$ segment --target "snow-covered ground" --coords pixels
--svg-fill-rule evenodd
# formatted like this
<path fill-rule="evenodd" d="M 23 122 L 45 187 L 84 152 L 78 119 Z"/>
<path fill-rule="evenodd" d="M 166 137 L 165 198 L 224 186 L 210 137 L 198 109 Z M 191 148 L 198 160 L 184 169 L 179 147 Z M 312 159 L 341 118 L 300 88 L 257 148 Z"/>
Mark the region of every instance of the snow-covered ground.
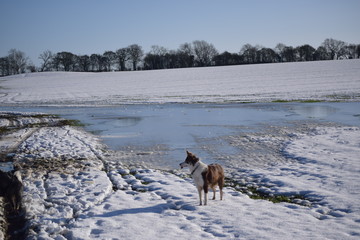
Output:
<path fill-rule="evenodd" d="M 341 99 L 352 100 L 359 100 L 360 84 L 360 59 L 353 60 L 309 62 L 236 66 L 201 68 L 177 69 L 153 71 L 125 72 L 97 73 L 71 73 L 67 72 L 26 74 L 0 78 L 0 103 L 5 104 L 24 104 L 28 105 L 37 104 L 50 104 L 73 105 L 82 104 L 101 105 L 126 103 L 179 102 L 225 102 L 260 101 L 309 99 L 334 100 Z"/>
<path fill-rule="evenodd" d="M 285 144 L 281 152 L 285 160 L 271 164 L 251 164 L 249 159 L 248 167 L 240 168 L 230 161 L 225 166 L 228 177 L 233 181 L 251 184 L 270 194 L 281 194 L 287 196 L 302 195 L 305 199 L 299 197 L 292 203 L 274 203 L 270 201 L 253 199 L 236 189 L 238 186 L 225 188 L 225 200 L 210 201 L 208 206 L 198 206 L 197 194 L 194 186 L 186 171 L 177 170 L 169 172 L 152 169 L 132 168 L 122 164 L 120 153 L 114 160 L 105 147 L 91 135 L 71 126 L 44 126 L 40 128 L 32 128 L 33 134 L 23 139 L 14 158 L 15 163 L 22 166 L 22 178 L 25 186 L 23 200 L 30 229 L 29 235 L 41 239 L 162 239 L 177 238 L 190 239 L 217 238 L 230 239 L 357 239 L 360 235 L 360 191 L 359 180 L 360 129 L 355 127 L 326 126 L 320 127 L 309 126 L 312 131 L 287 133 L 276 136 L 269 134 L 249 134 L 247 140 L 260 145 L 269 142 L 273 145 L 286 139 L 293 139 Z M 232 137 L 233 145 L 243 146 L 244 139 Z M 22 139 L 23 133 L 19 130 L 18 138 L 14 138 L 13 144 Z M 2 121 L 2 126 L 7 126 L 6 121 Z M 47 118 L 52 122 L 57 120 Z"/>
<path fill-rule="evenodd" d="M 198 206 L 197 192 L 186 170 L 165 171 L 137 165 L 130 166 L 122 160 L 137 157 L 139 153 L 132 151 L 111 151 L 95 136 L 56 117 L 47 115 L 0 112 L 0 151 L 20 167 L 24 186 L 23 201 L 29 228 L 29 238 L 42 239 L 205 239 L 360 239 L 360 127 L 346 126 L 335 123 L 310 121 L 289 125 L 271 125 L 260 131 L 245 131 L 241 134 L 230 133 L 221 139 L 239 151 L 228 151 L 221 149 L 222 145 L 209 146 L 208 139 L 199 139 L 199 144 L 225 167 L 227 179 L 224 200 L 209 201 L 209 206 Z M 358 100 L 360 95 L 360 60 L 338 61 L 194 69 L 119 73 L 42 73 L 2 78 L 0 84 L 1 106 L 47 105 L 108 104 L 143 102 L 182 102 L 265 101 L 283 99 L 335 99 Z M 283 202 L 273 203 L 270 199 L 280 195 Z M 257 199 L 260 192 L 264 196 Z"/>

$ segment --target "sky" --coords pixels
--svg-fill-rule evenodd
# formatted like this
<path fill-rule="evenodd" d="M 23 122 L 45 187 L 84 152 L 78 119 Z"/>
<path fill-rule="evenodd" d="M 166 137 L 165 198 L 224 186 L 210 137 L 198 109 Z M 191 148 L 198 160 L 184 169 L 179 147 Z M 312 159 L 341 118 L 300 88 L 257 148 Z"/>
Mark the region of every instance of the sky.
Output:
<path fill-rule="evenodd" d="M 316 48 L 327 38 L 332 38 L 350 43 L 360 44 L 360 33 L 359 29 L 360 17 L 360 0 L 202 0 L 64 0 L 60 1 L 50 0 L 0 0 L 0 57 L 7 56 L 10 49 L 14 48 L 24 52 L 36 66 L 40 65 L 39 55 L 47 49 L 54 53 L 68 51 L 79 55 L 96 53 L 101 54 L 109 50 L 113 51 L 134 44 L 138 44 L 148 53 L 153 45 L 162 46 L 170 50 L 176 50 L 181 44 L 198 40 L 204 40 L 214 45 L 219 52 L 227 51 L 235 53 L 239 52 L 244 44 L 258 45 L 273 48 L 280 42 L 293 47 L 308 44 Z"/>

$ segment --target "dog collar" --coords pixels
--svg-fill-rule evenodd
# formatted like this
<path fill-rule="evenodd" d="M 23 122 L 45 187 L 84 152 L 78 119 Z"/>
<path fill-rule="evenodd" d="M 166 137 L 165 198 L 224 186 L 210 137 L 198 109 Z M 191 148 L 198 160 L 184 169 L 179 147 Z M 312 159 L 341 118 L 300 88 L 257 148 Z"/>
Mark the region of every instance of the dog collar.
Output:
<path fill-rule="evenodd" d="M 191 173 L 192 176 L 195 171 L 196 171 L 200 164 L 198 162 L 198 164 L 195 168 Z"/>

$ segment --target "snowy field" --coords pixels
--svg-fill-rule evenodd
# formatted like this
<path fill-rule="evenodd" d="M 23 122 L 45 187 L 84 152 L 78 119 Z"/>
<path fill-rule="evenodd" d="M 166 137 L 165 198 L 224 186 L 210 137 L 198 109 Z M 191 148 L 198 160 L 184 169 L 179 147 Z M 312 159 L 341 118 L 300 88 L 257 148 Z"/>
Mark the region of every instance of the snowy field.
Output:
<path fill-rule="evenodd" d="M 25 74 L 16 76 L 5 77 L 0 79 L 0 102 L 4 105 L 21 104 L 32 105 L 47 104 L 74 105 L 78 104 L 101 105 L 129 103 L 198 102 L 246 102 L 250 101 L 259 102 L 278 100 L 318 99 L 323 100 L 358 100 L 360 89 L 360 59 L 354 60 L 330 61 L 292 63 L 253 65 L 165 70 L 155 71 L 96 73 L 70 73 L 66 72 Z"/>
<path fill-rule="evenodd" d="M 162 170 L 136 164 L 129 164 L 128 159 L 156 157 L 159 152 L 147 153 L 126 150 L 112 151 L 97 137 L 57 117 L 26 113 L 0 112 L 0 151 L 20 166 L 24 187 L 22 204 L 26 210 L 30 238 L 43 239 L 233 239 L 360 239 L 360 127 L 331 122 L 309 121 L 299 122 L 286 125 L 267 125 L 262 131 L 245 131 L 241 134 L 230 133 L 222 137 L 236 152 L 228 152 L 220 146 L 209 146 L 209 139 L 199 139 L 205 151 L 224 166 L 227 177 L 224 200 L 209 201 L 208 206 L 198 206 L 197 192 L 186 170 Z M 357 101 L 360 95 L 360 60 L 280 64 L 158 71 L 131 73 L 39 73 L 0 79 L 0 106 L 72 105 L 168 102 L 209 102 L 248 101 L 265 102 L 274 100 L 313 99 Z M 358 118 L 359 112 L 352 117 Z"/>

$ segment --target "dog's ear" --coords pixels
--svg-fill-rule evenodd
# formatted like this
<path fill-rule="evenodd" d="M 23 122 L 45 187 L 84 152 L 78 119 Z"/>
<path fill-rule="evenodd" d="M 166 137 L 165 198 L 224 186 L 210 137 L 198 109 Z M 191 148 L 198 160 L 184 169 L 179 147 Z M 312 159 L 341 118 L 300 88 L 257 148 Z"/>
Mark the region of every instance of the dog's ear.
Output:
<path fill-rule="evenodd" d="M 190 152 L 188 151 L 186 151 L 188 156 L 190 155 L 194 155 Z"/>

